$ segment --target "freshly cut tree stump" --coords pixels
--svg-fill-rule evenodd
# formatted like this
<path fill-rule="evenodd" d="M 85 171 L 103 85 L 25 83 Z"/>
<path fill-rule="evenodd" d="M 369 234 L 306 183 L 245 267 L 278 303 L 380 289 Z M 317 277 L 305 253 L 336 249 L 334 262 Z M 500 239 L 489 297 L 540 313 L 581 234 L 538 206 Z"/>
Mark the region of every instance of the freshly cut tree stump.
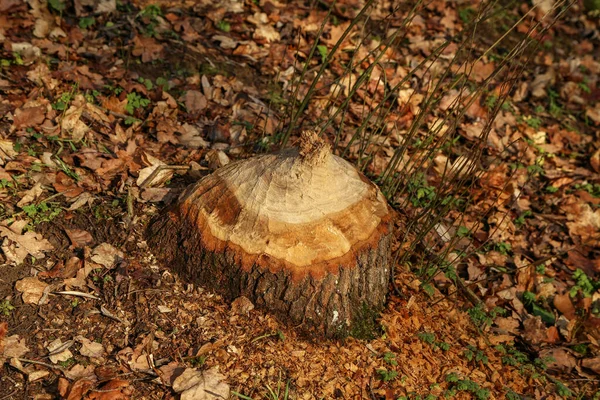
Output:
<path fill-rule="evenodd" d="M 329 147 L 312 131 L 302 134 L 300 149 L 288 149 L 275 154 L 258 156 L 229 164 L 191 186 L 182 194 L 176 203 L 151 221 L 147 232 L 150 246 L 166 264 L 192 281 L 217 292 L 232 300 L 240 296 L 246 296 L 257 306 L 272 312 L 282 320 L 299 326 L 305 331 L 336 337 L 364 334 L 364 327 L 372 326 L 373 320 L 383 308 L 390 274 L 391 212 L 380 190 L 348 162 L 331 154 Z"/>

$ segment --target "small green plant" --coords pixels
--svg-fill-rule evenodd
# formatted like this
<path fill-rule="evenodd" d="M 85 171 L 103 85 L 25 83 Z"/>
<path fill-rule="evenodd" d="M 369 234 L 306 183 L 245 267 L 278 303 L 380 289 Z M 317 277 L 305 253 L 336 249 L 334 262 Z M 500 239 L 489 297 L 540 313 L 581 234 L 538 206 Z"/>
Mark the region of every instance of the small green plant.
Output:
<path fill-rule="evenodd" d="M 534 129 L 538 129 L 540 128 L 542 124 L 542 120 L 540 118 L 536 117 L 528 117 L 530 118 L 525 118 L 525 121 L 527 125 Z"/>
<path fill-rule="evenodd" d="M 514 222 L 517 227 L 521 227 L 525 224 L 526 220 L 526 218 L 530 218 L 534 215 L 533 214 L 530 210 L 525 210 L 524 212 L 517 217 L 514 221 Z"/>
<path fill-rule="evenodd" d="M 74 358 L 70 358 L 64 361 L 59 361 L 58 364 L 65 369 L 69 369 L 71 367 L 75 364 L 76 364 L 76 360 Z"/>
<path fill-rule="evenodd" d="M 592 184 L 585 182 L 581 184 L 577 184 L 573 187 L 577 190 L 583 190 L 595 197 L 600 197 L 600 184 Z"/>
<path fill-rule="evenodd" d="M 421 332 L 417 334 L 417 337 L 424 342 L 429 344 L 435 347 L 437 347 L 444 351 L 448 351 L 451 347 L 450 344 L 442 341 L 436 341 L 436 335 L 433 333 L 425 332 Z"/>
<path fill-rule="evenodd" d="M 398 364 L 395 353 L 391 352 L 386 352 L 385 354 L 384 352 L 383 358 L 386 363 L 390 365 L 397 366 Z"/>
<path fill-rule="evenodd" d="M 495 244 L 495 249 L 499 252 L 504 255 L 508 255 L 512 249 L 512 246 L 508 243 L 504 242 L 500 242 Z"/>
<path fill-rule="evenodd" d="M 436 195 L 435 189 L 433 186 L 429 186 L 425 177 L 424 173 L 418 173 L 408 181 L 407 187 L 409 195 L 409 201 L 416 207 L 425 207 L 431 203 L 435 199 Z"/>
<path fill-rule="evenodd" d="M 434 344 L 436 337 L 434 333 L 426 332 L 421 332 L 417 334 L 417 337 L 422 341 L 429 344 Z"/>
<path fill-rule="evenodd" d="M 146 88 L 149 91 L 154 89 L 154 85 L 152 81 L 150 79 L 142 78 L 144 77 L 139 77 L 138 80 L 138 82 L 142 83 Z"/>
<path fill-rule="evenodd" d="M 5 316 L 9 316 L 11 313 L 15 308 L 8 299 L 6 299 L 1 302 L 0 303 L 0 314 L 4 315 Z"/>
<path fill-rule="evenodd" d="M 494 348 L 504 355 L 501 358 L 503 364 L 507 365 L 516 366 L 523 364 L 529 363 L 529 357 L 524 353 L 517 350 L 513 346 L 507 347 L 502 345 L 498 345 Z"/>
<path fill-rule="evenodd" d="M 556 193 L 559 189 L 559 188 L 549 185 L 551 186 L 548 186 L 544 189 L 549 193 Z"/>
<path fill-rule="evenodd" d="M 398 377 L 398 372 L 393 370 L 379 369 L 376 371 L 380 379 L 385 382 L 389 382 L 394 380 Z"/>
<path fill-rule="evenodd" d="M 2 178 L 4 179 L 0 179 L 0 189 L 14 188 L 15 186 L 13 182 L 6 180 L 8 179 Z"/>
<path fill-rule="evenodd" d="M 62 209 L 57 205 L 49 205 L 45 202 L 42 202 L 38 204 L 32 204 L 23 206 L 22 209 L 29 218 L 34 226 L 40 223 L 45 222 L 50 222 L 61 213 Z"/>
<path fill-rule="evenodd" d="M 207 357 L 208 356 L 203 355 L 201 356 L 194 357 L 190 359 L 189 360 L 189 361 L 192 367 L 196 368 L 200 368 L 201 367 L 205 364 Z"/>
<path fill-rule="evenodd" d="M 553 381 L 556 386 L 556 393 L 560 396 L 564 398 L 570 397 L 573 396 L 573 392 L 565 385 L 562 382 L 558 381 Z"/>
<path fill-rule="evenodd" d="M 554 324 L 555 320 L 554 314 L 541 306 L 539 304 L 534 293 L 527 291 L 523 292 L 523 302 L 527 308 L 532 314 L 536 316 L 540 316 L 543 321 L 548 324 Z"/>
<path fill-rule="evenodd" d="M 321 57 L 322 64 L 323 62 L 324 64 L 327 58 L 328 51 L 327 46 L 323 45 L 319 45 L 318 44 L 317 49 Z"/>
<path fill-rule="evenodd" d="M 94 17 L 81 17 L 78 24 L 81 29 L 86 29 L 92 27 L 94 24 L 95 26 L 96 21 Z"/>
<path fill-rule="evenodd" d="M 169 90 L 168 89 L 169 85 L 168 86 L 168 81 L 167 79 L 162 77 L 158 77 L 156 80 L 156 86 L 160 87 L 163 91 Z"/>
<path fill-rule="evenodd" d="M 74 94 L 73 92 L 64 92 L 56 102 L 52 104 L 52 108 L 58 111 L 65 111 L 68 107 L 70 103 L 73 98 Z"/>
<path fill-rule="evenodd" d="M 461 225 L 462 226 L 459 226 L 456 233 L 458 237 L 466 237 L 470 236 L 471 231 L 466 227 Z"/>
<path fill-rule="evenodd" d="M 150 4 L 140 11 L 138 15 L 140 17 L 145 17 L 149 18 L 154 19 L 159 16 L 162 16 L 162 11 L 159 6 L 154 4 Z"/>
<path fill-rule="evenodd" d="M 433 297 L 435 293 L 435 290 L 432 284 L 428 283 L 422 283 L 420 287 L 429 297 Z"/>
<path fill-rule="evenodd" d="M 481 388 L 477 383 L 469 379 L 460 379 L 456 373 L 451 373 L 446 376 L 446 382 L 450 383 L 450 388 L 446 394 L 447 395 L 454 396 L 458 392 L 467 392 L 472 394 L 476 399 L 481 400 L 485 400 L 489 398 L 490 394 L 489 390 Z"/>
<path fill-rule="evenodd" d="M 471 345 L 468 345 L 466 350 L 463 353 L 467 360 L 471 362 L 471 361 L 480 362 L 484 365 L 488 363 L 488 357 L 482 351 Z"/>
<path fill-rule="evenodd" d="M 477 13 L 477 12 L 474 8 L 470 7 L 466 7 L 459 10 L 458 15 L 459 13 L 459 17 L 464 24 L 468 24 L 476 17 Z"/>
<path fill-rule="evenodd" d="M 587 355 L 588 351 L 588 344 L 583 343 L 579 343 L 572 346 L 571 347 L 572 350 L 584 356 Z"/>
<path fill-rule="evenodd" d="M 71 301 L 71 307 L 74 308 L 78 307 L 79 303 L 79 299 L 73 299 L 75 300 Z"/>
<path fill-rule="evenodd" d="M 594 282 L 587 276 L 583 270 L 578 269 L 573 273 L 572 277 L 576 284 L 570 289 L 569 293 L 571 297 L 575 297 L 580 291 L 584 297 L 591 297 L 596 290 L 596 289 L 600 288 L 600 282 Z"/>
<path fill-rule="evenodd" d="M 52 9 L 59 13 L 61 13 L 65 10 L 66 6 L 66 1 L 62 0 L 48 0 L 48 4 L 50 7 Z"/>
<path fill-rule="evenodd" d="M 128 113 L 133 115 L 136 109 L 143 108 L 150 104 L 150 100 L 141 96 L 137 92 L 132 92 L 127 95 L 127 104 L 125 108 Z"/>
<path fill-rule="evenodd" d="M 498 101 L 498 97 L 495 95 L 489 95 L 485 100 L 485 104 L 487 108 L 491 110 L 492 109 L 494 108 Z"/>
<path fill-rule="evenodd" d="M 491 325 L 493 321 L 497 316 L 506 314 L 506 310 L 499 307 L 494 307 L 489 313 L 485 310 L 484 305 L 481 303 L 473 307 L 468 310 L 467 311 L 472 321 L 476 326 L 480 328 Z"/>
<path fill-rule="evenodd" d="M 230 32 L 231 28 L 231 27 L 230 23 L 224 20 L 221 20 L 216 23 L 216 27 L 220 30 L 224 32 Z"/>

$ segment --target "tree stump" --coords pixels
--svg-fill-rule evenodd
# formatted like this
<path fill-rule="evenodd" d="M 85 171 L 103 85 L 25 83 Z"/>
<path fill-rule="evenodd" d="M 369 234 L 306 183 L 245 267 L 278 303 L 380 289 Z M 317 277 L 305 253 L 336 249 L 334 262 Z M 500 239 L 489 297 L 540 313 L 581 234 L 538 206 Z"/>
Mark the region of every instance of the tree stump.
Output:
<path fill-rule="evenodd" d="M 280 320 L 300 326 L 303 331 L 336 337 L 364 335 L 363 328 L 371 326 L 384 305 L 390 276 L 391 214 L 386 201 L 379 189 L 347 161 L 331 154 L 329 147 L 313 131 L 302 134 L 300 149 L 288 149 L 275 154 L 263 155 L 229 164 L 189 187 L 175 203 L 152 220 L 148 228 L 148 242 L 158 257 L 170 267 L 188 279 L 223 295 L 230 300 L 244 295 L 256 305 L 276 315 Z"/>

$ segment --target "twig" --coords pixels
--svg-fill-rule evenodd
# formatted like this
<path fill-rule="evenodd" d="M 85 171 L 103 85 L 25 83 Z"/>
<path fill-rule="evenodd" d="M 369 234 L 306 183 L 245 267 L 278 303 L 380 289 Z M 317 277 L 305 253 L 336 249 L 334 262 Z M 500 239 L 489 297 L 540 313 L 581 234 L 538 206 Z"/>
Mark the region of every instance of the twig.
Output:
<path fill-rule="evenodd" d="M 190 166 L 181 165 L 177 166 L 178 165 L 158 165 L 151 173 L 139 186 L 139 188 L 145 188 L 145 186 L 149 184 L 158 174 L 160 172 L 164 170 L 184 170 L 182 169 L 189 170 Z"/>
<path fill-rule="evenodd" d="M 57 348 L 53 350 L 48 354 L 47 353 L 46 357 L 49 357 L 60 353 L 66 350 L 72 346 L 75 342 L 74 340 L 69 340 L 67 341 Z"/>
<path fill-rule="evenodd" d="M 62 291 L 58 292 L 52 292 L 52 294 L 67 295 L 77 296 L 82 297 L 88 298 L 96 300 L 100 300 L 102 299 L 92 294 L 76 291 Z"/>
<path fill-rule="evenodd" d="M 64 371 L 64 368 L 60 366 L 56 365 L 49 364 L 44 362 L 37 361 L 23 358 L 18 358 L 16 359 L 22 362 L 40 365 L 44 366 L 51 369 L 57 369 L 63 371 Z"/>

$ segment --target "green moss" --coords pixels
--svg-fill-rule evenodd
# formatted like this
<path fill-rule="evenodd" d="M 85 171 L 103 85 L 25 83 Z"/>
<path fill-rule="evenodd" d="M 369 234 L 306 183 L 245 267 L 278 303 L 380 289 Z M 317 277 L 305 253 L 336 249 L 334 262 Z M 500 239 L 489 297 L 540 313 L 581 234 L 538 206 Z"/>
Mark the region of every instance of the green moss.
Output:
<path fill-rule="evenodd" d="M 367 304 L 363 302 L 359 309 L 358 314 L 354 317 L 354 322 L 350 328 L 349 335 L 357 339 L 368 340 L 374 339 L 383 334 L 382 326 L 376 321 L 379 317 L 379 312 Z"/>

